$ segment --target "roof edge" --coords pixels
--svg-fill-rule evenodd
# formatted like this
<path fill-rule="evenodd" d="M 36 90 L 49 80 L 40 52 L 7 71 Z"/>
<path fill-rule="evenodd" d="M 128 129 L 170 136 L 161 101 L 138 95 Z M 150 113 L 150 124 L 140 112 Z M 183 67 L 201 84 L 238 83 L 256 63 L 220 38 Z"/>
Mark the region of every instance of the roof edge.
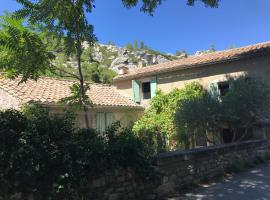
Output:
<path fill-rule="evenodd" d="M 253 44 L 237 48 L 218 51 L 201 55 L 195 56 L 195 55 L 185 58 L 173 61 L 167 61 L 169 62 L 154 65 L 150 65 L 141 69 L 145 70 L 137 69 L 130 73 L 122 76 L 120 75 L 114 77 L 113 82 L 114 83 L 126 80 L 130 80 L 135 78 L 161 74 L 164 73 L 184 70 L 197 67 L 201 67 L 209 65 L 219 64 L 220 63 L 231 62 L 247 58 L 250 58 L 258 56 L 258 53 L 261 49 L 261 51 L 266 50 L 270 48 L 270 42 L 263 42 L 261 43 Z M 185 60 L 192 59 L 196 58 L 196 57 L 200 58 L 200 56 L 202 60 L 201 64 L 200 62 L 189 64 L 184 62 Z M 216 56 L 215 60 L 210 60 L 208 61 L 203 59 L 208 56 L 210 57 L 212 56 Z M 160 68 L 160 65 L 166 65 L 167 63 L 167 66 L 171 65 L 175 65 L 174 66 L 168 67 Z M 232 55 L 222 57 L 222 53 L 226 53 L 230 54 L 231 53 Z M 154 68 L 157 67 L 157 69 Z M 183 61 L 182 63 L 180 62 Z"/>

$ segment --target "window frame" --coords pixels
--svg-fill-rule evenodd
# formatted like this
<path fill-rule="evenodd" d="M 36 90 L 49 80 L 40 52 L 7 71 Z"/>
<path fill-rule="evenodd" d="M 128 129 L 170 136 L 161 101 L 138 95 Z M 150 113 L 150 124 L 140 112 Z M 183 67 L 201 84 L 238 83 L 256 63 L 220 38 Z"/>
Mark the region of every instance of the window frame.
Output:
<path fill-rule="evenodd" d="M 145 82 L 141 82 L 141 94 L 142 100 L 147 100 L 151 99 L 151 81 L 143 81 Z M 146 84 L 150 85 L 149 86 L 149 92 L 144 92 L 144 90 L 143 92 L 144 88 L 143 86 Z"/>

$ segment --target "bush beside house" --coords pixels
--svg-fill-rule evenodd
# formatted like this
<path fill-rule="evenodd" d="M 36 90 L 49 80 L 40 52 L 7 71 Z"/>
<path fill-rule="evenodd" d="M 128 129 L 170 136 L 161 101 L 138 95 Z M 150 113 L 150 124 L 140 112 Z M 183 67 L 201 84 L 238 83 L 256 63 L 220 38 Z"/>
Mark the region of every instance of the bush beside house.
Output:
<path fill-rule="evenodd" d="M 134 124 L 133 131 L 147 143 L 159 152 L 182 148 L 186 149 L 193 148 L 197 146 L 205 146 L 208 144 L 217 144 L 225 142 L 234 142 L 253 138 L 253 130 L 256 125 L 269 122 L 268 113 L 269 115 L 270 95 L 268 80 L 264 80 L 259 78 L 247 78 L 247 75 L 236 79 L 228 77 L 229 89 L 226 93 L 222 95 L 218 93 L 218 86 L 213 84 L 209 91 L 203 89 L 201 85 L 195 82 L 188 84 L 182 89 L 175 89 L 166 95 L 159 91 L 156 96 L 151 101 L 151 105 L 142 118 Z"/>
<path fill-rule="evenodd" d="M 19 195 L 21 199 L 28 199 L 31 195 L 35 199 L 85 199 L 89 191 L 89 184 L 94 178 L 99 176 L 109 169 L 114 170 L 120 168 L 130 168 L 142 177 L 147 177 L 151 169 L 150 161 L 151 157 L 141 140 L 133 135 L 130 131 L 121 129 L 119 124 L 114 124 L 107 132 L 102 135 L 91 129 L 73 129 L 73 116 L 70 112 L 62 116 L 50 116 L 47 110 L 38 106 L 25 108 L 23 112 L 8 110 L 0 113 L 0 199 L 9 199 L 13 196 Z"/>
<path fill-rule="evenodd" d="M 156 96 L 151 100 L 151 105 L 142 118 L 136 122 L 132 130 L 147 143 L 151 146 L 154 146 L 157 151 L 160 152 L 170 150 L 177 148 L 182 148 L 184 145 L 176 140 L 176 131 L 174 123 L 174 118 L 176 110 L 180 101 L 184 101 L 186 99 L 190 99 L 197 98 L 203 95 L 205 92 L 200 84 L 193 82 L 193 83 L 186 85 L 186 87 L 182 89 L 175 89 L 171 92 L 169 94 L 165 94 L 160 91 L 158 91 Z"/>

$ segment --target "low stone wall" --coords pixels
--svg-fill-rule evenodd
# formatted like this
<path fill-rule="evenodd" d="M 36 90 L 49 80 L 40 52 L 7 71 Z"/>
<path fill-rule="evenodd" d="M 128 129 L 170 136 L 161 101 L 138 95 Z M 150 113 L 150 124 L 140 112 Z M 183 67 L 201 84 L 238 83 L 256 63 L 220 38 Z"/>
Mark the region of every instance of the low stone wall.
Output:
<path fill-rule="evenodd" d="M 269 155 L 270 151 L 270 142 L 267 140 L 257 140 L 255 141 L 249 141 L 238 143 L 216 146 L 185 151 L 177 151 L 160 154 L 157 158 L 157 163 L 155 167 L 156 179 L 148 180 L 137 176 L 131 169 L 125 170 L 118 170 L 111 172 L 104 172 L 104 176 L 93 181 L 90 187 L 91 199 L 119 200 L 124 199 L 132 200 L 133 199 L 163 199 L 164 197 L 179 191 L 187 185 L 196 184 L 205 180 L 210 180 L 214 177 L 223 174 L 226 167 L 236 162 L 242 161 L 245 162 L 254 162 L 259 157 Z"/>
<path fill-rule="evenodd" d="M 154 199 L 153 193 L 158 185 L 156 181 L 158 179 L 150 180 L 146 177 L 142 177 L 135 173 L 133 169 L 127 168 L 129 169 L 121 169 L 105 172 L 103 176 L 93 181 L 90 185 L 89 195 L 89 199 L 102 200 L 127 200 L 148 199 Z M 155 187 L 154 185 L 155 182 Z"/>
<path fill-rule="evenodd" d="M 223 174 L 226 168 L 234 163 L 245 162 L 251 163 L 255 161 L 259 157 L 264 157 L 270 153 L 270 142 L 267 140 L 257 140 L 255 141 L 249 141 L 238 143 L 229 144 L 197 149 L 186 151 L 179 151 L 160 154 L 158 158 L 158 170 L 161 176 L 162 183 L 157 189 L 158 196 L 162 197 L 179 190 L 184 187 L 189 185 L 198 183 L 206 180 L 210 180 L 215 177 Z"/>

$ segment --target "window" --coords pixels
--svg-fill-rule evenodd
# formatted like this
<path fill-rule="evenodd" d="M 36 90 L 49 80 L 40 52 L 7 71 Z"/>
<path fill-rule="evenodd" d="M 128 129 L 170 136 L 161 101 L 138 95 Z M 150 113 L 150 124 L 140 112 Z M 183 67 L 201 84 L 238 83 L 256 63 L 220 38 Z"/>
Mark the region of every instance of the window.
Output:
<path fill-rule="evenodd" d="M 151 89 L 150 82 L 143 82 L 142 85 L 142 93 L 143 99 L 150 99 L 151 97 Z"/>
<path fill-rule="evenodd" d="M 219 94 L 221 97 L 224 96 L 225 96 L 229 89 L 229 82 L 219 82 L 218 84 Z"/>
<path fill-rule="evenodd" d="M 96 127 L 97 131 L 102 132 L 104 132 L 108 126 L 109 126 L 113 123 L 114 119 L 113 118 L 113 114 L 111 113 L 97 113 L 96 116 Z"/>
<path fill-rule="evenodd" d="M 157 78 L 155 77 L 149 77 L 151 78 L 146 78 L 142 80 L 132 80 L 132 91 L 133 99 L 136 103 L 140 103 L 142 99 L 143 100 L 150 99 L 154 97 L 156 95 L 157 85 Z"/>

